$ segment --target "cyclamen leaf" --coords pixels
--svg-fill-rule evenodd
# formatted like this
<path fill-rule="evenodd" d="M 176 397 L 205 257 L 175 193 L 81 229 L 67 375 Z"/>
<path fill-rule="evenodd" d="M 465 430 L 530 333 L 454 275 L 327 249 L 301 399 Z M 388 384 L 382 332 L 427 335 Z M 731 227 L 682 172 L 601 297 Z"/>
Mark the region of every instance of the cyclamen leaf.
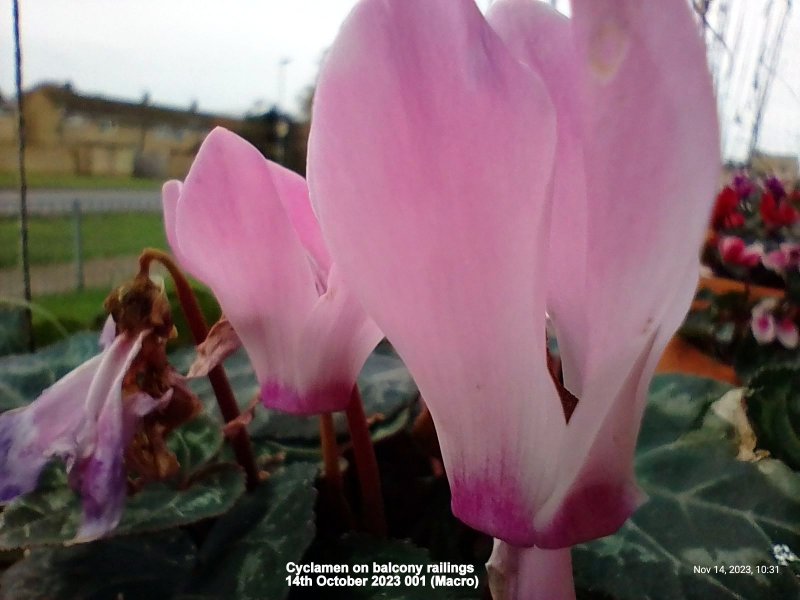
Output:
<path fill-rule="evenodd" d="M 40 600 L 44 598 L 63 600 L 104 600 L 119 598 L 127 600 L 165 600 L 173 597 L 191 571 L 195 561 L 195 548 L 189 536 L 181 531 L 172 531 L 166 534 L 126 537 L 75 546 L 34 549 L 26 558 L 7 569 L 0 581 L 0 600 Z"/>
<path fill-rule="evenodd" d="M 220 515 L 230 509 L 245 490 L 244 477 L 239 469 L 231 465 L 220 465 L 217 469 L 200 478 L 184 489 L 175 489 L 163 484 L 152 484 L 128 499 L 121 522 L 110 536 L 164 530 Z M 63 467 L 53 465 L 47 469 L 37 490 L 10 503 L 0 517 L 0 550 L 47 544 L 59 544 L 71 541 L 76 533 L 81 513 L 79 497 L 68 486 Z"/>
<path fill-rule="evenodd" d="M 181 469 L 181 473 L 185 477 L 201 468 L 220 452 L 223 444 L 223 437 L 221 425 L 217 420 L 203 414 L 186 423 L 170 434 L 167 441 L 169 449 L 175 454 Z"/>
<path fill-rule="evenodd" d="M 200 551 L 200 575 L 192 583 L 189 590 L 199 597 L 234 597 L 238 600 L 278 600 L 286 597 L 288 590 L 286 564 L 291 561 L 299 562 L 315 535 L 314 514 L 316 465 L 296 464 L 284 467 L 274 473 L 252 493 L 241 498 L 234 508 L 220 518 L 210 530 Z"/>
<path fill-rule="evenodd" d="M 25 351 L 23 333 L 26 329 L 24 314 L 24 310 L 13 306 L 4 306 L 0 302 L 0 356 Z"/>
<path fill-rule="evenodd" d="M 97 333 L 89 332 L 81 332 L 50 346 L 44 348 L 32 354 L 11 355 L 0 358 L 0 411 L 18 407 L 33 401 L 41 392 L 69 372 L 99 352 Z"/>
<path fill-rule="evenodd" d="M 762 370 L 767 366 L 771 367 L 783 366 L 794 368 L 800 368 L 800 352 L 796 349 L 786 349 L 777 341 L 764 345 L 758 344 L 752 335 L 748 335 L 737 350 L 734 360 L 734 367 L 738 376 L 744 383 L 748 383 Z"/>
<path fill-rule="evenodd" d="M 751 379 L 747 397 L 747 411 L 756 433 L 758 441 L 758 447 L 769 451 L 771 455 L 783 461 L 793 469 L 800 470 L 800 367 L 774 367 L 770 365 L 761 370 Z"/>
<path fill-rule="evenodd" d="M 576 547 L 572 555 L 577 587 L 587 592 L 604 593 L 618 600 L 646 598 L 700 600 L 798 597 L 800 585 L 789 567 L 778 567 L 779 573 L 758 573 L 757 568 L 778 566 L 772 550 L 776 544 L 786 544 L 795 551 L 800 547 L 800 477 L 776 459 L 750 463 L 736 461 L 736 443 L 731 432 L 721 429 L 718 419 L 703 419 L 708 406 L 729 387 L 722 384 L 688 376 L 674 375 L 656 377 L 640 437 L 636 465 L 639 483 L 650 498 L 615 535 Z M 731 567 L 742 567 L 750 573 L 731 573 Z M 708 572 L 695 572 L 695 567 L 708 569 Z M 724 566 L 726 573 L 714 570 Z M 701 429 L 691 430 L 702 423 Z"/>

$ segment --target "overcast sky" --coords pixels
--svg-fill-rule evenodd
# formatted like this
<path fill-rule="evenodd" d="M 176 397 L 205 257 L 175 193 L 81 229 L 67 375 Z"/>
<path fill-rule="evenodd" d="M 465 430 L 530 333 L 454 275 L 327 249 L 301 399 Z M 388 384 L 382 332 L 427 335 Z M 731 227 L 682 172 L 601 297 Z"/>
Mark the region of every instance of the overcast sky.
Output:
<path fill-rule="evenodd" d="M 321 56 L 334 38 L 338 28 L 356 0 L 20 0 L 22 17 L 25 86 L 44 81 L 71 82 L 78 91 L 136 100 L 148 92 L 152 103 L 187 107 L 195 100 L 203 111 L 241 114 L 255 107 L 265 109 L 279 101 L 285 109 L 296 111 L 303 93 L 314 81 Z M 786 37 L 787 41 L 779 70 L 779 79 L 773 86 L 761 138 L 764 150 L 796 154 L 800 147 L 800 7 L 796 8 Z M 5 95 L 13 92 L 13 60 L 11 0 L 0 0 L 0 89 Z M 281 94 L 280 63 L 284 60 L 285 91 Z M 753 7 L 768 0 L 738 0 L 743 5 Z M 478 0 L 483 8 L 490 0 Z M 566 10 L 567 0 L 559 0 Z"/>

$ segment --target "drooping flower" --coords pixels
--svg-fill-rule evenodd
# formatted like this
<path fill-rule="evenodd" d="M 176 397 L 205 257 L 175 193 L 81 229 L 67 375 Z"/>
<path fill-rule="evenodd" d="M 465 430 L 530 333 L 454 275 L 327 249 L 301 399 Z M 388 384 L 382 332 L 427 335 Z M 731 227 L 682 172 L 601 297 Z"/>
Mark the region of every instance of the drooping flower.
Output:
<path fill-rule="evenodd" d="M 129 467 L 146 480 L 166 478 L 174 474 L 175 457 L 165 449 L 162 440 L 174 427 L 191 418 L 199 411 L 200 403 L 185 386 L 181 377 L 167 364 L 164 346 L 173 324 L 158 298 L 157 291 L 146 283 L 121 290 L 108 303 L 116 318 L 107 322 L 101 337 L 102 352 L 78 367 L 45 391 L 29 405 L 0 414 L 0 502 L 8 502 L 35 489 L 42 470 L 54 458 L 66 463 L 71 486 L 81 494 L 83 515 L 75 541 L 89 541 L 103 536 L 115 528 L 121 518 L 126 495 Z M 157 456 L 153 451 L 154 447 L 164 448 Z"/>
<path fill-rule="evenodd" d="M 453 496 L 453 512 L 465 522 L 515 546 L 563 547 L 615 531 L 641 499 L 633 483 L 632 456 L 648 384 L 659 356 L 691 303 L 699 267 L 698 250 L 708 220 L 719 167 L 718 135 L 712 89 L 689 8 L 683 0 L 575 0 L 571 23 L 539 1 L 503 0 L 494 3 L 485 21 L 471 0 L 362 0 L 348 18 L 325 63 L 317 89 L 309 151 L 309 187 L 331 252 L 352 289 L 407 363 L 434 417 Z M 545 308 L 555 322 L 567 389 L 580 399 L 569 421 L 546 369 Z"/>
<path fill-rule="evenodd" d="M 311 414 L 345 409 L 362 365 L 382 335 L 344 284 L 336 265 L 331 261 L 309 202 L 307 188 L 303 178 L 265 159 L 252 145 L 230 132 L 218 127 L 205 139 L 184 183 L 169 181 L 162 190 L 167 237 L 180 266 L 212 288 L 226 316 L 249 355 L 261 387 L 261 399 L 266 406 L 298 414 Z M 224 334 L 228 329 L 222 327 L 217 330 Z"/>
<path fill-rule="evenodd" d="M 762 260 L 764 256 L 763 244 L 758 242 L 748 245 L 740 238 L 735 236 L 725 236 L 719 240 L 718 249 L 723 263 L 733 266 L 751 268 L 757 266 Z"/>

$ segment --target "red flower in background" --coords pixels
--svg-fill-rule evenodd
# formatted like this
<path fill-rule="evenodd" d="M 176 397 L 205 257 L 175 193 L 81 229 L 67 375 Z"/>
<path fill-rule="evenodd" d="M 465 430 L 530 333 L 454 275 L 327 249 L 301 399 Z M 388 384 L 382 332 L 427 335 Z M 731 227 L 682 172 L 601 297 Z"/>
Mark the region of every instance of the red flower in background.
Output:
<path fill-rule="evenodd" d="M 715 206 L 712 215 L 712 227 L 715 229 L 725 229 L 742 227 L 745 222 L 744 216 L 739 211 L 740 197 L 736 190 L 729 186 L 723 188 L 717 197 Z"/>
<path fill-rule="evenodd" d="M 793 225 L 800 217 L 796 209 L 785 199 L 778 199 L 769 191 L 765 191 L 761 198 L 760 209 L 761 216 L 764 223 L 767 227 L 775 228 Z"/>
<path fill-rule="evenodd" d="M 752 268 L 757 266 L 761 261 L 764 254 L 763 244 L 757 242 L 747 246 L 742 239 L 734 236 L 727 236 L 718 241 L 718 248 L 721 259 L 725 264 L 741 267 Z"/>

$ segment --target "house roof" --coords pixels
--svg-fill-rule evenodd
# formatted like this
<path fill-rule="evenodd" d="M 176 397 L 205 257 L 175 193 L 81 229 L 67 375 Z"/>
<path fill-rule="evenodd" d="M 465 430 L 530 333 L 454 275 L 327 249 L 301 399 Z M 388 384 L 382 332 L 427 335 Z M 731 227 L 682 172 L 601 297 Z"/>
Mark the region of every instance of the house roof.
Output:
<path fill-rule="evenodd" d="M 235 128 L 242 124 L 242 120 L 226 116 L 149 104 L 145 102 L 133 102 L 101 96 L 82 95 L 78 93 L 69 85 L 47 84 L 36 85 L 28 94 L 38 93 L 43 94 L 54 104 L 64 110 L 66 115 L 82 115 L 139 125 L 168 125 L 180 128 L 197 128 L 208 129 L 218 125 L 230 128 Z"/>

